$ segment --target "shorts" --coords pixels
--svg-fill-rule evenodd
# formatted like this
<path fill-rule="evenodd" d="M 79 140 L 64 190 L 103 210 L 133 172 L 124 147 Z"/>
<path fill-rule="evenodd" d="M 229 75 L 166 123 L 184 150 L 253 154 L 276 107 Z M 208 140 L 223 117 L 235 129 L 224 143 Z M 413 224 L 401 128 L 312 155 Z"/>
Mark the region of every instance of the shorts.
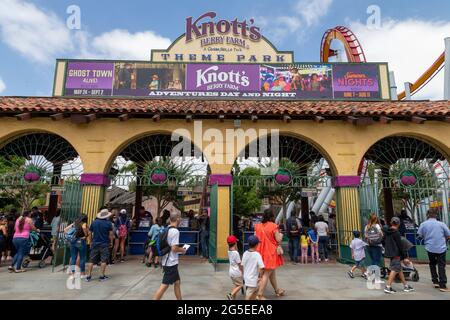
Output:
<path fill-rule="evenodd" d="M 156 244 L 152 245 L 151 244 L 150 248 L 153 255 L 153 257 L 157 257 L 158 255 L 157 251 Z"/>
<path fill-rule="evenodd" d="M 100 262 L 104 263 L 108 263 L 109 261 L 110 252 L 109 245 L 105 244 L 107 245 L 96 245 L 91 248 L 89 262 L 94 264 L 98 264 Z"/>
<path fill-rule="evenodd" d="M 392 271 L 397 272 L 401 272 L 402 270 L 401 260 L 398 258 L 391 258 L 390 260 L 390 264 L 389 269 Z"/>
<path fill-rule="evenodd" d="M 163 275 L 162 284 L 167 285 L 172 285 L 176 283 L 178 281 L 180 281 L 180 278 L 178 270 L 178 263 L 177 265 L 171 266 L 164 266 L 163 269 Z"/>
<path fill-rule="evenodd" d="M 243 278 L 241 277 L 231 277 L 232 282 L 235 287 L 242 286 L 243 286 Z"/>
<path fill-rule="evenodd" d="M 258 292 L 259 287 L 246 287 L 246 291 L 245 298 L 247 300 L 253 300 L 256 296 Z"/>
<path fill-rule="evenodd" d="M 359 261 L 355 261 L 355 265 L 357 268 L 361 268 L 365 267 L 365 258 L 363 258 L 363 259 Z"/>

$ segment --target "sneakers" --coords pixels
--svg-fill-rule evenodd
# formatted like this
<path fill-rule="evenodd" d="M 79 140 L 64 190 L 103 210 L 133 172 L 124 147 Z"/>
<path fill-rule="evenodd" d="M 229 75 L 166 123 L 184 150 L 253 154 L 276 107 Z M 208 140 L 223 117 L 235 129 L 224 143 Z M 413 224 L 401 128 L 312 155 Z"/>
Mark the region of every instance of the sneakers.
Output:
<path fill-rule="evenodd" d="M 349 277 L 353 279 L 354 277 L 354 275 L 352 271 L 348 271 L 347 273 Z"/>
<path fill-rule="evenodd" d="M 367 273 L 364 273 L 360 276 L 363 278 L 367 280 L 368 278 L 368 277 Z"/>
<path fill-rule="evenodd" d="M 450 289 L 446 287 L 441 287 L 440 286 L 439 291 L 444 292 L 450 292 Z"/>
<path fill-rule="evenodd" d="M 92 278 L 91 276 L 87 276 L 83 279 L 87 282 L 90 282 Z"/>
<path fill-rule="evenodd" d="M 228 301 L 229 300 L 233 300 L 233 297 L 231 293 L 228 293 L 227 296 Z"/>
<path fill-rule="evenodd" d="M 326 260 L 325 258 L 325 262 L 329 262 L 329 261 L 328 257 Z"/>
<path fill-rule="evenodd" d="M 384 288 L 384 292 L 388 294 L 393 294 L 397 292 L 391 287 L 387 287 L 387 286 Z"/>
<path fill-rule="evenodd" d="M 100 282 L 103 282 L 109 279 L 109 277 L 107 276 L 100 276 L 99 279 Z"/>
<path fill-rule="evenodd" d="M 403 291 L 406 292 L 411 292 L 415 291 L 415 289 L 409 285 L 405 285 Z"/>
<path fill-rule="evenodd" d="M 433 286 L 434 288 L 439 289 L 440 287 L 440 285 L 436 283 L 434 283 Z"/>

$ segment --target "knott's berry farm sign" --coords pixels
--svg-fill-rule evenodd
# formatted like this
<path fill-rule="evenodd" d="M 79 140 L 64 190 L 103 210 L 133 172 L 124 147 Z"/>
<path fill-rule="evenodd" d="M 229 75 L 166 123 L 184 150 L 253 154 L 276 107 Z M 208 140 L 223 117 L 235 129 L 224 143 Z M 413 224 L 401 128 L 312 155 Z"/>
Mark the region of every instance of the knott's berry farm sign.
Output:
<path fill-rule="evenodd" d="M 173 99 L 234 99 L 332 100 L 336 99 L 353 100 L 390 100 L 388 76 L 388 68 L 386 63 L 337 64 L 329 63 L 294 63 L 292 51 L 279 51 L 262 35 L 261 30 L 253 19 L 242 20 L 236 19 L 229 20 L 217 18 L 216 12 L 208 12 L 196 18 L 190 17 L 186 19 L 186 32 L 180 37 L 166 50 L 152 50 L 151 61 L 62 60 L 57 60 L 54 90 L 54 96 L 86 97 L 111 97 Z"/>
<path fill-rule="evenodd" d="M 214 63 L 293 63 L 293 52 L 278 52 L 270 42 L 261 35 L 261 29 L 255 23 L 254 19 L 244 20 L 240 21 L 236 19 L 230 21 L 223 19 L 217 19 L 217 14 L 213 12 L 208 12 L 195 19 L 189 16 L 186 20 L 186 32 L 180 37 L 166 50 L 152 50 L 152 62 L 191 62 Z"/>

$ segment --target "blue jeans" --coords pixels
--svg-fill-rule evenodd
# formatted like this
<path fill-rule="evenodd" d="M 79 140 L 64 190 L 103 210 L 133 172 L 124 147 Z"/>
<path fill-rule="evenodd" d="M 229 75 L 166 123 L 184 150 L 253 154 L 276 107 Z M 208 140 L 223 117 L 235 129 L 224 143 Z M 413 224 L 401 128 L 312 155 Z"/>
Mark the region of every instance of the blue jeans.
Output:
<path fill-rule="evenodd" d="M 86 256 L 86 240 L 82 239 L 80 240 L 73 241 L 70 245 L 71 263 L 71 271 L 75 273 L 75 267 L 78 254 L 79 254 L 80 258 L 80 272 L 83 273 L 85 272 Z"/>
<path fill-rule="evenodd" d="M 16 270 L 20 270 L 22 267 L 22 265 L 24 257 L 28 255 L 30 248 L 30 242 L 28 238 L 14 238 L 13 240 L 13 244 L 16 249 L 16 254 L 15 254 L 13 259 L 12 266 L 16 268 Z"/>
<path fill-rule="evenodd" d="M 200 234 L 200 238 L 202 255 L 204 258 L 208 258 L 209 257 L 208 253 L 209 239 L 209 235 L 208 231 L 201 231 Z"/>
<path fill-rule="evenodd" d="M 327 236 L 319 236 L 319 254 L 321 259 L 328 259 L 328 247 L 329 237 Z"/>
<path fill-rule="evenodd" d="M 382 247 L 380 246 L 368 246 L 368 253 L 371 260 L 371 265 L 373 265 L 380 266 L 381 262 L 382 254 Z"/>
<path fill-rule="evenodd" d="M 298 262 L 299 250 L 299 241 L 300 241 L 299 237 L 291 237 L 293 238 L 289 238 L 288 245 L 289 255 L 292 262 Z"/>

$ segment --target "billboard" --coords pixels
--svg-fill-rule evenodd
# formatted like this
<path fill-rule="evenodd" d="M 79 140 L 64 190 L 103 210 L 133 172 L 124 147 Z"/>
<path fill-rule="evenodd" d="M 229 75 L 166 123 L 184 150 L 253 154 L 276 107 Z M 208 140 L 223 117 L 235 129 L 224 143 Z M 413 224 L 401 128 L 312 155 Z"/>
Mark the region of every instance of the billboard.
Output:
<path fill-rule="evenodd" d="M 113 61 L 67 61 L 65 71 L 64 96 L 149 98 L 242 99 L 324 100 L 382 100 L 380 81 L 380 64 L 340 64 L 318 63 L 270 64 L 228 64 L 200 63 L 196 64 Z"/>

